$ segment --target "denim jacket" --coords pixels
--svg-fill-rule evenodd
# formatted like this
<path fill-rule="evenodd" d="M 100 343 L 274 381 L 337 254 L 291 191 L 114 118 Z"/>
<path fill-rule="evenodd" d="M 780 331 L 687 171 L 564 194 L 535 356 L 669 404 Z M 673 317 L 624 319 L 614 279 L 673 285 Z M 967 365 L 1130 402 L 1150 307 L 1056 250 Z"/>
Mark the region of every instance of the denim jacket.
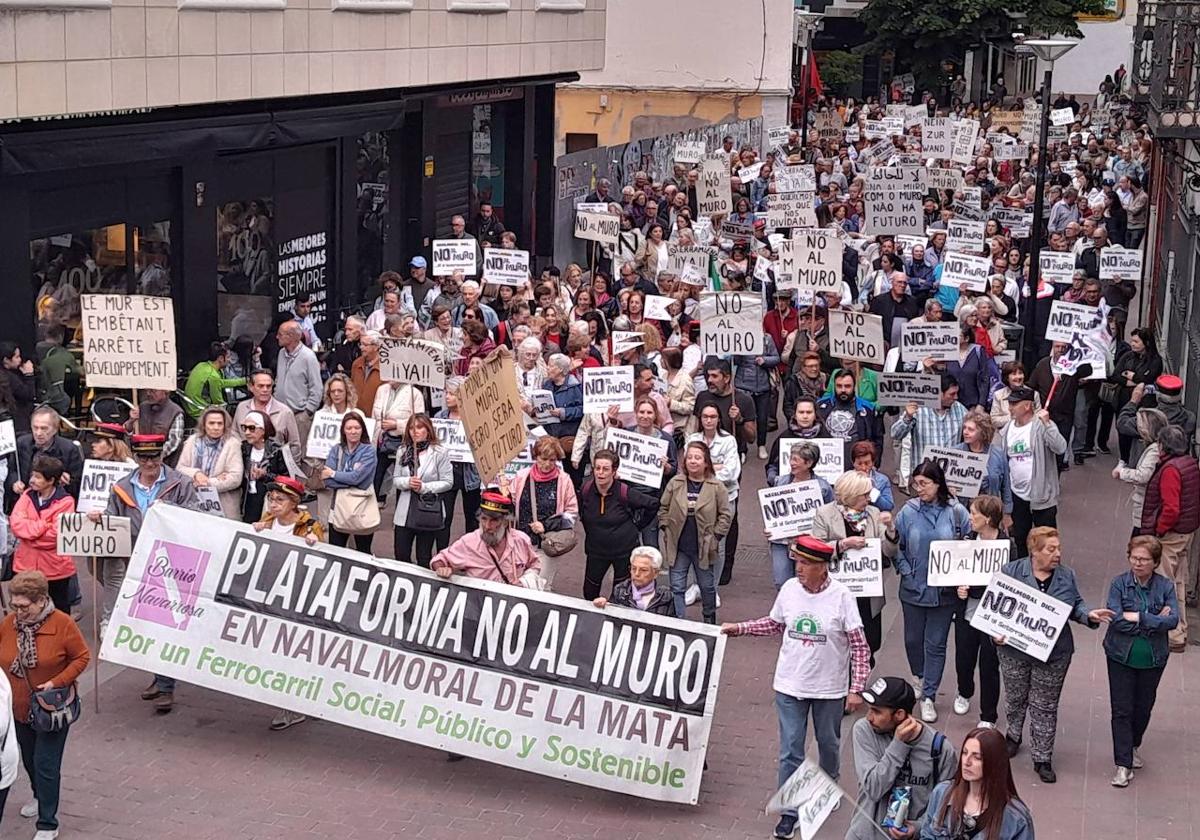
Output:
<path fill-rule="evenodd" d="M 1091 622 L 1088 615 L 1091 609 L 1084 600 L 1078 589 L 1074 571 L 1061 563 L 1055 570 L 1047 594 L 1069 605 L 1072 609 L 1069 619 L 1094 629 L 1100 624 Z M 1001 572 L 1033 588 L 1039 588 L 1032 569 L 1032 558 L 1027 557 L 1004 564 Z M 1074 651 L 1073 635 L 1069 624 L 1065 624 L 1047 661 L 1055 661 L 1072 655 Z M 1015 656 L 1028 657 L 1028 655 L 1011 648 L 1005 648 Z"/>
<path fill-rule="evenodd" d="M 902 602 L 924 607 L 932 607 L 953 603 L 957 596 L 956 587 L 931 587 L 927 585 L 929 548 L 932 541 L 964 539 L 970 529 L 969 516 L 966 509 L 953 498 L 948 505 L 924 503 L 918 498 L 908 500 L 897 515 L 896 527 L 899 537 L 899 548 L 895 563 L 896 568 L 901 577 L 899 595 Z"/>
<path fill-rule="evenodd" d="M 1012 514 L 1013 503 L 1007 456 L 1004 450 L 998 446 L 993 445 L 989 447 L 986 471 L 980 486 L 980 494 L 996 496 L 1002 500 L 1002 506 L 1004 514 Z M 970 451 L 969 445 L 962 441 L 952 448 L 962 451 Z M 968 510 L 973 498 L 959 496 L 959 500 Z"/>
<path fill-rule="evenodd" d="M 1135 637 L 1141 636 L 1150 642 L 1155 667 L 1164 667 L 1169 654 L 1168 631 L 1176 628 L 1179 620 L 1179 607 L 1173 581 L 1159 573 L 1152 574 L 1147 587 L 1141 587 L 1136 581 L 1131 570 L 1115 577 L 1111 582 L 1106 605 L 1114 614 L 1106 632 L 1103 645 L 1106 656 L 1123 664 L 1127 659 Z M 1139 612 L 1139 622 L 1129 622 L 1122 617 L 1124 612 Z M 1165 605 L 1171 611 L 1165 616 L 1158 615 Z M 1144 593 L 1148 608 L 1142 610 L 1143 598 L 1138 592 Z"/>
<path fill-rule="evenodd" d="M 948 817 L 945 824 L 938 825 L 938 818 L 944 799 L 948 795 L 952 782 L 946 780 L 935 787 L 930 797 L 920 828 L 919 840 L 948 840 L 955 837 L 955 828 Z M 976 840 L 1034 840 L 1035 836 L 1032 817 L 1028 809 L 1022 801 L 1014 799 L 1006 806 L 999 835 L 985 837 L 981 834 Z"/>
<path fill-rule="evenodd" d="M 327 455 L 326 465 L 335 471 L 334 475 L 325 481 L 326 489 L 339 489 L 350 488 L 365 489 L 372 486 L 377 462 L 376 448 L 368 442 L 360 442 L 353 452 L 347 454 L 342 444 L 335 445 Z"/>

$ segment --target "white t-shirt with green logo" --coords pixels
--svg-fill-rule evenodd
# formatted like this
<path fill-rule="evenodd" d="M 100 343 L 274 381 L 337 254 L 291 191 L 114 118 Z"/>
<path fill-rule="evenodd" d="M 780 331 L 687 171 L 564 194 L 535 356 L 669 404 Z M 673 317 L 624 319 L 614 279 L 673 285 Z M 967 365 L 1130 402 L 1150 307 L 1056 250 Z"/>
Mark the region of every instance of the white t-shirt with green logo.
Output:
<path fill-rule="evenodd" d="M 1028 501 L 1031 489 L 1034 453 L 1032 451 L 1032 421 L 1021 427 L 1014 422 L 1010 423 L 1006 438 L 1011 491 L 1024 500 Z"/>
<path fill-rule="evenodd" d="M 795 697 L 810 699 L 834 699 L 847 696 L 849 688 L 850 651 L 848 637 L 849 632 L 862 627 L 855 599 L 845 585 L 832 579 L 824 590 L 816 594 L 809 593 L 796 578 L 791 578 L 780 589 L 770 613 L 772 619 L 785 625 L 773 685 L 775 691 Z"/>

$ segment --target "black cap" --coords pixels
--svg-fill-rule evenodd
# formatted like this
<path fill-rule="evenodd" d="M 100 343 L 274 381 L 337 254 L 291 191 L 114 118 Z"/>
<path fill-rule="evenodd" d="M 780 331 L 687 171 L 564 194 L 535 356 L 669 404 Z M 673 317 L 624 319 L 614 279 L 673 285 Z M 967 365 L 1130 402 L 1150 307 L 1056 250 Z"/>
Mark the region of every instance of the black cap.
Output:
<path fill-rule="evenodd" d="M 914 689 L 907 681 L 899 677 L 888 676 L 879 678 L 873 681 L 870 686 L 862 691 L 861 696 L 869 705 L 886 708 L 899 709 L 911 713 L 916 703 L 916 698 Z"/>
<path fill-rule="evenodd" d="M 1012 403 L 1024 401 L 1034 401 L 1035 397 L 1035 393 L 1031 388 L 1024 386 L 1019 386 L 1011 389 L 1008 398 L 1008 403 Z"/>

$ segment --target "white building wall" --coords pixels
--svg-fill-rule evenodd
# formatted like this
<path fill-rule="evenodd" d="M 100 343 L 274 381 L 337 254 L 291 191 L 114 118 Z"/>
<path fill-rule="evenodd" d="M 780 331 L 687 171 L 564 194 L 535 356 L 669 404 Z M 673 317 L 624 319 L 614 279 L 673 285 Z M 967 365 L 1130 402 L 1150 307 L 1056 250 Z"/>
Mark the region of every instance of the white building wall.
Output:
<path fill-rule="evenodd" d="M 1116 21 L 1078 23 L 1084 40 L 1054 65 L 1053 89 L 1055 94 L 1061 91 L 1070 94 L 1094 95 L 1105 77 L 1113 73 L 1120 64 L 1124 63 L 1127 71 L 1132 71 L 1134 28 L 1136 20 L 1136 0 L 1127 0 L 1123 17 Z"/>

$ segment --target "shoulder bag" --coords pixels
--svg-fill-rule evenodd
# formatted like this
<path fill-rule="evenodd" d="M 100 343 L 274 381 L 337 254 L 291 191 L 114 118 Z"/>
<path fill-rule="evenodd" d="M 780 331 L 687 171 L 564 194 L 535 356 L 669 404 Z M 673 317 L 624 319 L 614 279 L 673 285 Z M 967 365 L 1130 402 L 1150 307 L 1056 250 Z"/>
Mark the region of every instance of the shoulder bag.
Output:
<path fill-rule="evenodd" d="M 354 535 L 372 533 L 377 529 L 380 523 L 379 507 L 372 487 L 364 489 L 354 488 L 340 488 L 335 490 L 333 504 L 330 517 L 330 525 L 341 533 Z M 339 456 L 339 469 L 344 469 L 345 450 Z"/>
<path fill-rule="evenodd" d="M 37 690 L 30 681 L 27 670 L 24 676 L 31 692 L 30 713 L 30 725 L 35 731 L 49 733 L 63 731 L 78 719 L 81 713 L 81 704 L 74 681 L 70 686 L 43 690 Z"/>
<path fill-rule="evenodd" d="M 573 525 L 569 529 L 546 531 L 541 535 L 540 549 L 550 557 L 558 557 L 572 550 L 577 545 L 577 537 Z M 526 485 L 530 493 L 534 520 L 541 522 L 545 525 L 549 525 L 549 520 L 558 518 L 557 514 L 546 520 L 542 519 L 538 512 L 536 485 L 531 473 Z"/>
<path fill-rule="evenodd" d="M 410 491 L 408 509 L 404 527 L 421 532 L 432 532 L 441 531 L 446 525 L 446 517 L 443 497 L 438 494 Z M 415 463 L 419 472 L 420 461 L 418 454 Z"/>

